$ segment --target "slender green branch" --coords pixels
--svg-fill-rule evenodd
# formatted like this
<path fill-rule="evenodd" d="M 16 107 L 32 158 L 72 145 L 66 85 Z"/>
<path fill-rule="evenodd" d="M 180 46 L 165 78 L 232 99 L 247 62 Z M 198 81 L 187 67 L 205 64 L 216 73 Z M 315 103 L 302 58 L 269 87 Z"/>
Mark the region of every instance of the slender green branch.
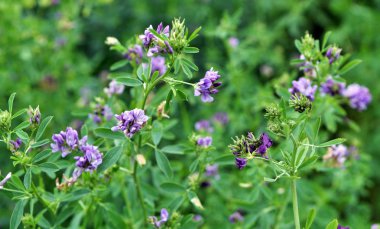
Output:
<path fill-rule="evenodd" d="M 292 181 L 291 188 L 292 192 L 293 206 L 294 222 L 295 226 L 296 229 L 300 229 L 301 228 L 300 225 L 299 214 L 298 205 L 297 192 L 296 185 L 296 181 L 294 178 Z"/>

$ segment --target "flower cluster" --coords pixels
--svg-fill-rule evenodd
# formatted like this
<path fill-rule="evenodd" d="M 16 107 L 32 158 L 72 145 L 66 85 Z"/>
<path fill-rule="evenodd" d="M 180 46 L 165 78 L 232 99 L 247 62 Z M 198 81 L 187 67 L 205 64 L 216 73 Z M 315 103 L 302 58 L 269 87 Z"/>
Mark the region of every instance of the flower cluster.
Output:
<path fill-rule="evenodd" d="M 223 126 L 226 125 L 227 125 L 227 124 L 229 120 L 228 115 L 226 113 L 222 112 L 219 112 L 215 114 L 213 118 L 213 120 L 217 123 L 218 123 Z"/>
<path fill-rule="evenodd" d="M 240 222 L 244 220 L 244 217 L 241 211 L 239 211 L 239 210 L 235 212 L 229 216 L 229 220 L 231 223 L 235 223 Z"/>
<path fill-rule="evenodd" d="M 41 114 L 39 108 L 39 106 L 38 106 L 34 109 L 30 106 L 28 110 L 29 122 L 33 125 L 38 125 L 40 123 L 41 119 Z"/>
<path fill-rule="evenodd" d="M 306 60 L 305 56 L 303 55 L 301 55 L 299 59 L 302 61 L 304 61 L 299 65 L 299 69 L 303 71 L 306 76 L 312 77 L 316 77 L 316 72 L 315 67 L 314 67 L 312 62 Z"/>
<path fill-rule="evenodd" d="M 150 57 L 155 56 L 153 55 L 158 54 L 173 53 L 173 49 L 170 45 L 168 41 L 163 41 L 158 37 L 154 35 L 151 31 L 154 28 L 150 25 L 145 31 L 144 34 L 139 36 L 139 37 L 142 42 L 144 46 L 144 47 L 148 49 L 147 56 Z M 167 25 L 164 29 L 162 22 L 158 25 L 158 26 L 156 30 L 157 33 L 162 36 L 169 38 L 170 30 L 169 25 Z"/>
<path fill-rule="evenodd" d="M 104 119 L 108 121 L 112 119 L 113 115 L 113 113 L 111 109 L 108 105 L 104 105 L 100 103 L 99 103 L 95 105 L 93 113 L 89 114 L 89 118 L 91 118 L 94 122 L 98 124 L 102 122 L 103 118 Z"/>
<path fill-rule="evenodd" d="M 104 92 L 106 93 L 108 97 L 111 97 L 113 95 L 118 95 L 122 94 L 125 88 L 125 86 L 116 82 L 117 81 L 113 80 L 109 83 L 109 87 L 104 88 Z"/>
<path fill-rule="evenodd" d="M 334 46 L 332 48 L 331 46 L 328 50 L 327 49 L 326 56 L 329 60 L 329 64 L 331 64 L 335 61 L 340 57 L 340 55 L 341 51 L 343 50 L 335 46 Z"/>
<path fill-rule="evenodd" d="M 289 92 L 294 95 L 298 95 L 301 94 L 308 98 L 311 102 L 312 101 L 314 100 L 314 96 L 317 89 L 317 86 L 315 85 L 313 86 L 311 82 L 312 81 L 306 78 L 302 77 L 297 81 L 292 81 L 292 88 L 289 88 Z"/>
<path fill-rule="evenodd" d="M 65 130 L 67 131 L 62 131 L 58 134 L 54 134 L 52 137 L 53 142 L 55 142 L 51 144 L 52 151 L 53 153 L 57 152 L 61 152 L 62 157 L 67 157 L 66 156 L 74 151 L 79 151 L 77 152 L 83 153 L 83 156 L 75 156 L 74 158 L 76 161 L 76 168 L 73 174 L 73 179 L 76 180 L 84 171 L 91 172 L 97 169 L 97 168 L 102 162 L 103 155 L 99 151 L 97 147 L 87 143 L 87 136 L 85 136 L 81 139 L 78 138 L 78 132 L 70 127 Z"/>
<path fill-rule="evenodd" d="M 325 82 L 321 84 L 321 92 L 326 95 L 330 95 L 333 96 L 338 95 L 342 95 L 345 89 L 345 83 L 338 82 L 333 79 L 331 78 L 333 77 L 329 77 Z"/>
<path fill-rule="evenodd" d="M 242 136 L 241 138 L 237 137 L 233 140 L 233 144 L 229 146 L 230 150 L 231 150 L 233 155 L 236 157 L 235 160 L 237 168 L 241 169 L 245 167 L 247 163 L 247 158 L 251 158 L 256 155 L 263 156 L 261 157 L 266 157 L 266 153 L 268 149 L 272 146 L 272 142 L 268 135 L 265 133 L 261 134 L 260 138 L 256 139 L 253 133 L 249 132 L 246 136 Z"/>
<path fill-rule="evenodd" d="M 13 152 L 17 151 L 21 146 L 22 142 L 23 141 L 19 138 L 18 137 L 15 141 L 11 140 L 10 143 L 10 150 Z"/>
<path fill-rule="evenodd" d="M 160 56 L 156 56 L 151 58 L 151 65 L 152 63 L 151 70 L 151 74 L 152 74 L 157 71 L 158 71 L 160 76 L 164 74 L 167 70 L 167 68 L 165 62 L 165 58 Z"/>
<path fill-rule="evenodd" d="M 130 61 L 134 61 L 136 64 L 140 64 L 142 60 L 144 54 L 143 53 L 143 49 L 141 45 L 136 44 L 131 48 L 129 48 L 127 52 L 124 55 L 125 58 Z"/>
<path fill-rule="evenodd" d="M 202 103 L 203 102 L 211 102 L 215 99 L 210 95 L 218 93 L 218 91 L 216 88 L 222 84 L 221 82 L 216 82 L 220 77 L 220 76 L 217 71 L 215 71 L 211 68 L 210 70 L 206 72 L 205 76 L 196 84 L 194 94 L 196 96 L 201 96 Z"/>
<path fill-rule="evenodd" d="M 328 149 L 327 153 L 323 156 L 323 160 L 328 163 L 332 165 L 334 167 L 338 167 L 342 168 L 344 165 L 344 163 L 347 159 L 350 154 L 350 150 L 345 146 L 341 144 L 340 145 L 336 145 L 329 148 Z"/>
<path fill-rule="evenodd" d="M 195 129 L 198 131 L 203 132 L 207 132 L 212 133 L 213 131 L 213 127 L 211 125 L 210 121 L 206 120 L 201 120 L 195 123 Z"/>
<path fill-rule="evenodd" d="M 204 137 L 199 137 L 197 140 L 197 145 L 198 145 L 202 147 L 207 147 L 211 146 L 212 142 L 212 137 L 208 136 Z"/>
<path fill-rule="evenodd" d="M 156 216 L 150 216 L 149 219 L 150 223 L 154 225 L 155 228 L 161 228 L 161 226 L 162 226 L 167 222 L 169 218 L 169 214 L 167 210 L 164 208 L 162 209 L 161 210 L 160 217 L 161 215 L 161 217 L 159 221 Z"/>
<path fill-rule="evenodd" d="M 210 165 L 207 165 L 205 169 L 205 176 L 208 177 L 212 177 L 218 180 L 220 177 L 218 169 L 218 164 L 214 164 Z"/>
<path fill-rule="evenodd" d="M 133 137 L 133 135 L 139 131 L 146 123 L 149 117 L 145 115 L 144 110 L 138 109 L 134 109 L 130 111 L 125 111 L 119 115 L 115 116 L 118 121 L 118 125 L 111 128 L 112 131 L 121 131 L 129 138 Z"/>
<path fill-rule="evenodd" d="M 372 100 L 372 96 L 367 87 L 361 86 L 357 84 L 352 84 L 347 87 L 343 93 L 343 97 L 344 96 L 349 99 L 350 106 L 355 109 L 362 111 L 366 109 L 368 105 Z"/>
<path fill-rule="evenodd" d="M 339 224 L 337 227 L 337 229 L 350 229 L 350 227 L 346 227 L 342 226 Z"/>

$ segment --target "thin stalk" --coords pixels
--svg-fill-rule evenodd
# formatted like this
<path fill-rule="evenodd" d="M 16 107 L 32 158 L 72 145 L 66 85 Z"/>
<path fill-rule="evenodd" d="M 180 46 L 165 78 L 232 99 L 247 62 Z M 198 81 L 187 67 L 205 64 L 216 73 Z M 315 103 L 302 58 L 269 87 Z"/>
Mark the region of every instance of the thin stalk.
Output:
<path fill-rule="evenodd" d="M 294 178 L 292 181 L 291 190 L 292 190 L 293 208 L 294 219 L 295 227 L 296 229 L 300 229 L 301 228 L 300 225 L 299 215 L 298 206 L 297 192 L 296 185 L 296 181 Z"/>
<path fill-rule="evenodd" d="M 137 169 L 138 165 L 137 160 L 134 161 L 133 178 L 135 185 L 136 190 L 140 204 L 141 205 L 144 217 L 144 225 L 146 224 L 147 214 L 145 205 L 141 189 L 139 180 L 137 176 Z"/>

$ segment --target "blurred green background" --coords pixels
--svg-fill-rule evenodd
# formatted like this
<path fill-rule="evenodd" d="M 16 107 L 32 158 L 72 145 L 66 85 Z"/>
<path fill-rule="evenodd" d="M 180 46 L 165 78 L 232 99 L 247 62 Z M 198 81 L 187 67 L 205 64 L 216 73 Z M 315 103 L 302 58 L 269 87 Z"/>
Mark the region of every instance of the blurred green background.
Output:
<path fill-rule="evenodd" d="M 175 17 L 185 18 L 187 26 L 192 30 L 202 25 L 201 36 L 195 40 L 195 46 L 201 49 L 195 60 L 200 69 L 199 77 L 205 69 L 213 66 L 226 76 L 229 87 L 220 95 L 219 102 L 211 109 L 204 105 L 197 114 L 197 118 L 211 117 L 215 110 L 228 112 L 231 122 L 229 137 L 247 130 L 247 126 L 263 126 L 262 109 L 272 95 L 268 92 L 274 86 L 289 87 L 280 83 L 297 74 L 297 69 L 290 65 L 290 60 L 298 55 L 293 41 L 308 31 L 316 38 L 321 38 L 325 32 L 332 31 L 331 41 L 342 47 L 344 53 L 353 53 L 353 57 L 364 61 L 346 76 L 348 83 L 356 82 L 368 86 L 373 96 L 373 101 L 368 110 L 361 112 L 350 110 L 347 115 L 358 123 L 361 131 L 350 132 L 349 137 L 367 160 L 356 171 L 355 179 L 347 180 L 344 187 L 353 190 L 349 197 L 335 196 L 342 199 L 341 209 L 346 218 L 352 210 L 354 217 L 349 222 L 360 219 L 366 222 L 380 222 L 380 197 L 378 193 L 380 186 L 379 166 L 380 158 L 378 151 L 380 139 L 380 111 L 377 107 L 380 97 L 380 90 L 377 80 L 380 74 L 380 65 L 378 61 L 380 54 L 380 0 L 357 1 L 343 0 L 320 1 L 238 0 L 230 1 L 208 0 L 170 0 L 166 1 L 152 0 L 127 1 L 117 0 L 95 0 L 91 1 L 79 0 L 18 0 L 1 0 L 0 5 L 0 106 L 5 109 L 7 97 L 13 92 L 17 92 L 16 108 L 40 105 L 41 113 L 55 116 L 54 123 L 55 128 L 62 128 L 78 119 L 72 112 L 91 101 L 106 84 L 105 76 L 110 65 L 122 57 L 109 50 L 104 41 L 107 36 L 113 36 L 122 41 L 133 38 L 137 34 L 143 33 L 144 29 L 151 24 L 155 26 L 162 21 L 167 25 Z M 0 194 L 0 225 L 6 225 L 9 219 L 5 217 L 13 205 L 8 198 Z M 0 155 L 0 168 L 3 173 L 11 169 L 3 149 Z M 239 38 L 239 45 L 237 49 L 228 48 L 228 40 L 232 37 Z M 344 133 L 344 122 L 337 126 Z M 185 109 L 197 109 L 189 106 Z M 224 140 L 228 144 L 230 138 Z"/>

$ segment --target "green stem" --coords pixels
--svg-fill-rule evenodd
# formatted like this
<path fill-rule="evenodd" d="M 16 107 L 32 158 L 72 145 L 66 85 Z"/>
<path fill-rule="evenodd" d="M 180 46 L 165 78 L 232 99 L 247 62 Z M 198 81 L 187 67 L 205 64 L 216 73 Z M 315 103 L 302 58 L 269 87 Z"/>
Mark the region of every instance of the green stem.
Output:
<path fill-rule="evenodd" d="M 196 85 L 188 82 L 187 82 L 179 80 L 176 80 L 172 78 L 167 78 L 166 81 L 171 82 L 173 82 L 187 85 L 195 87 L 194 86 Z"/>
<path fill-rule="evenodd" d="M 144 217 L 144 225 L 146 224 L 147 214 L 143 197 L 141 189 L 139 180 L 137 176 L 137 170 L 138 164 L 136 159 L 134 162 L 133 174 L 133 178 L 135 185 L 136 190 L 140 204 L 142 208 Z"/>
<path fill-rule="evenodd" d="M 292 190 L 293 208 L 294 219 L 295 227 L 296 229 L 300 229 L 301 228 L 300 225 L 299 214 L 298 207 L 297 192 L 296 185 L 296 181 L 294 178 L 292 181 L 291 190 Z"/>

